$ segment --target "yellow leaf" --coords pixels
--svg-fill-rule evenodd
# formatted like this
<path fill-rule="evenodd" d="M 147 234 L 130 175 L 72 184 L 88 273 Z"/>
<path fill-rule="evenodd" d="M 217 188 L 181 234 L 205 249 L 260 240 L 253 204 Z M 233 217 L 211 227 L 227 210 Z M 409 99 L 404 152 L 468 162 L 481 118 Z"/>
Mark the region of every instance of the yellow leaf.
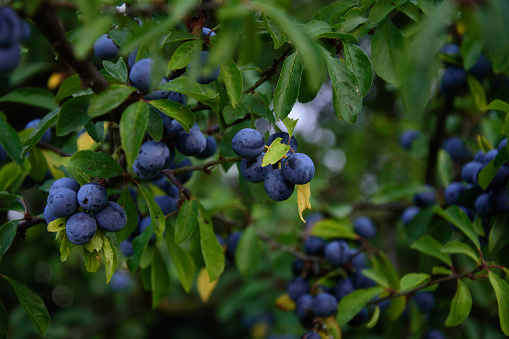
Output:
<path fill-rule="evenodd" d="M 48 168 L 52 176 L 55 180 L 65 177 L 65 175 L 62 171 L 58 169 L 62 163 L 62 157 L 52 151 L 46 150 L 41 150 L 44 157 L 45 158 L 48 165 Z"/>
<path fill-rule="evenodd" d="M 219 279 L 213 280 L 215 281 L 210 282 L 210 278 L 206 268 L 202 268 L 199 273 L 197 279 L 197 289 L 199 294 L 202 301 L 202 302 L 206 303 L 209 299 L 219 280 Z"/>
<path fill-rule="evenodd" d="M 320 332 L 320 334 L 322 338 L 328 338 L 341 339 L 342 335 L 341 334 L 341 328 L 340 328 L 336 319 L 334 316 L 330 316 L 324 319 L 323 318 L 323 323 L 326 327 L 327 336 L 323 334 L 325 333 Z"/>
<path fill-rule="evenodd" d="M 300 185 L 296 185 L 297 189 L 297 195 L 298 205 L 299 215 L 302 221 L 306 222 L 302 215 L 303 211 L 307 209 L 311 209 L 311 204 L 309 200 L 311 195 L 310 188 L 310 183 L 306 183 L 308 184 Z"/>
<path fill-rule="evenodd" d="M 280 310 L 287 312 L 293 311 L 294 310 L 296 305 L 294 301 L 290 298 L 288 294 L 285 293 L 277 298 L 275 302 L 276 307 Z"/>
<path fill-rule="evenodd" d="M 65 230 L 66 226 L 67 217 L 63 217 L 52 221 L 49 223 L 48 222 L 47 228 L 48 232 L 59 232 L 63 230 Z"/>
<path fill-rule="evenodd" d="M 88 132 L 84 132 L 76 139 L 78 151 L 85 150 L 90 150 L 95 151 L 100 145 L 100 143 L 96 143 L 90 136 Z M 109 123 L 105 122 L 104 121 L 104 125 L 105 133 L 106 133 L 109 127 Z"/>

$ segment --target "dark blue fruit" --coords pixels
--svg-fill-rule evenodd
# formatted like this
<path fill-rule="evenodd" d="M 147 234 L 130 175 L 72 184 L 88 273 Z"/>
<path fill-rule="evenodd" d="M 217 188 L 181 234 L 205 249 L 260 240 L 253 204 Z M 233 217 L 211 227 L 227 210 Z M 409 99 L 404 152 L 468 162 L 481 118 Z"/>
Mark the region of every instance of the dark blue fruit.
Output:
<path fill-rule="evenodd" d="M 17 43 L 11 44 L 13 45 L 2 47 L 0 45 L 0 73 L 6 73 L 14 69 L 18 64 L 21 58 L 21 53 L 19 45 Z"/>
<path fill-rule="evenodd" d="M 288 181 L 292 183 L 292 184 L 301 185 L 305 184 L 311 181 L 314 176 L 315 172 L 315 167 L 313 161 L 306 154 L 300 153 L 294 153 L 289 156 L 281 162 L 282 166 L 283 172 Z"/>
<path fill-rule="evenodd" d="M 285 132 L 280 132 L 270 135 L 266 143 L 267 147 L 271 145 L 275 139 L 280 138 L 282 139 L 280 143 L 288 144 L 289 134 Z M 290 149 L 292 149 L 287 152 L 287 156 L 288 155 L 292 154 L 298 151 L 298 145 L 297 141 L 294 136 L 292 136 L 290 142 Z"/>
<path fill-rule="evenodd" d="M 485 165 L 494 160 L 498 154 L 498 150 L 497 149 L 493 149 L 489 151 L 488 151 L 485 156 L 483 160 L 483 164 Z"/>
<path fill-rule="evenodd" d="M 49 208 L 49 205 L 46 205 L 43 213 L 44 215 L 45 222 L 49 224 L 51 222 L 57 219 L 59 219 L 59 217 L 55 216 L 51 211 Z"/>
<path fill-rule="evenodd" d="M 487 76 L 491 73 L 491 63 L 487 57 L 483 54 L 481 54 L 478 59 L 474 65 L 470 70 L 470 73 L 475 77 L 480 80 L 484 79 Z"/>
<path fill-rule="evenodd" d="M 292 300 L 296 301 L 303 295 L 309 292 L 310 288 L 310 286 L 309 282 L 305 279 L 301 277 L 296 277 L 289 282 L 287 288 L 287 292 L 289 296 Z"/>
<path fill-rule="evenodd" d="M 507 188 L 503 186 L 501 187 L 496 188 L 489 192 L 489 201 L 495 212 L 500 213 L 509 213 L 509 198 Z"/>
<path fill-rule="evenodd" d="M 172 151 L 164 142 L 157 142 L 153 140 L 150 140 L 141 145 L 137 158 L 141 166 L 149 171 L 155 171 L 167 168 L 171 165 L 172 160 L 175 156 L 174 151 L 172 155 Z"/>
<path fill-rule="evenodd" d="M 304 294 L 299 297 L 296 302 L 295 312 L 300 318 L 305 317 L 309 312 L 313 312 L 311 310 L 311 306 L 313 298 L 310 294 Z"/>
<path fill-rule="evenodd" d="M 404 225 L 407 226 L 413 219 L 416 215 L 420 213 L 420 208 L 415 206 L 410 206 L 404 210 L 401 216 L 401 219 Z"/>
<path fill-rule="evenodd" d="M 95 41 L 93 46 L 94 48 L 94 56 L 101 59 L 110 59 L 118 57 L 119 49 L 107 34 L 104 34 Z"/>
<path fill-rule="evenodd" d="M 203 27 L 202 30 L 201 34 L 202 38 L 204 38 L 208 36 L 209 38 L 216 35 L 217 34 L 210 29 L 211 28 Z"/>
<path fill-rule="evenodd" d="M 49 192 L 50 193 L 54 190 L 62 188 L 67 188 L 72 190 L 76 192 L 76 193 L 79 191 L 80 187 L 79 183 L 75 180 L 71 178 L 64 177 L 55 181 L 51 186 Z"/>
<path fill-rule="evenodd" d="M 460 54 L 460 50 L 459 46 L 455 44 L 450 43 L 443 46 L 440 52 L 444 54 L 454 55 L 455 56 L 459 56 Z"/>
<path fill-rule="evenodd" d="M 197 82 L 201 84 L 208 84 L 212 82 L 217 79 L 220 73 L 220 67 L 215 67 L 211 69 L 206 70 L 205 68 L 209 56 L 209 52 L 205 51 L 201 51 L 199 57 L 197 73 L 198 73 L 198 77 Z M 190 63 L 187 68 L 187 74 L 191 74 L 195 72 L 194 67 L 194 63 Z"/>
<path fill-rule="evenodd" d="M 470 161 L 463 166 L 461 174 L 462 179 L 468 183 L 473 184 L 477 183 L 477 178 L 478 174 L 482 169 L 483 168 L 483 164 L 479 162 L 475 161 Z"/>
<path fill-rule="evenodd" d="M 414 195 L 414 203 L 419 207 L 424 208 L 435 204 L 436 202 L 435 193 L 434 189 L 430 186 L 426 186 L 429 190 L 429 191 L 418 193 Z"/>
<path fill-rule="evenodd" d="M 142 234 L 145 229 L 152 223 L 151 218 L 150 216 L 147 216 L 140 220 L 140 221 L 138 225 L 138 230 L 139 234 Z M 151 237 L 149 241 L 151 242 L 155 242 L 156 240 L 155 232 Z"/>
<path fill-rule="evenodd" d="M 328 244 L 325 249 L 325 257 L 327 261 L 332 265 L 336 266 L 340 266 L 348 262 L 351 252 L 349 247 L 347 243 L 342 240 L 337 241 L 333 241 Z"/>
<path fill-rule="evenodd" d="M 243 233 L 240 231 L 239 231 L 232 233 L 228 238 L 227 243 L 227 247 L 226 252 L 232 259 L 235 255 L 236 249 L 239 241 L 242 236 Z"/>
<path fill-rule="evenodd" d="M 169 134 L 172 132 L 172 128 L 173 118 L 170 117 L 159 110 L 156 109 L 156 110 L 161 118 L 163 123 L 163 134 L 164 136 Z"/>
<path fill-rule="evenodd" d="M 137 48 L 130 53 L 129 53 L 127 61 L 129 68 L 132 68 L 134 65 L 136 61 L 137 53 L 138 55 L 139 48 Z"/>
<path fill-rule="evenodd" d="M 2 163 L 7 157 L 7 153 L 4 148 L 3 148 L 1 144 L 0 147 L 0 163 Z"/>
<path fill-rule="evenodd" d="M 359 271 L 367 267 L 366 260 L 366 258 L 364 254 L 357 254 L 351 259 L 351 263 L 354 268 L 358 271 Z M 358 250 L 352 250 L 352 252 L 355 252 L 359 253 Z M 352 253 L 350 254 L 353 255 Z"/>
<path fill-rule="evenodd" d="M 461 160 L 469 156 L 469 151 L 466 147 L 462 139 L 458 137 L 450 137 L 444 141 L 443 148 L 446 152 L 450 154 L 452 160 L 455 161 Z"/>
<path fill-rule="evenodd" d="M 77 211 L 78 207 L 77 195 L 75 191 L 67 188 L 54 189 L 49 195 L 48 202 L 49 208 L 52 214 L 58 217 L 63 217 L 70 216 Z"/>
<path fill-rule="evenodd" d="M 400 137 L 399 141 L 402 148 L 406 150 L 410 150 L 412 145 L 413 141 L 420 136 L 420 132 L 416 130 L 410 129 L 409 130 L 405 130 L 400 136 Z"/>
<path fill-rule="evenodd" d="M 108 201 L 104 207 L 100 211 L 95 213 L 94 216 L 96 220 L 98 226 L 110 232 L 115 232 L 119 231 L 125 227 L 127 221 L 127 217 L 125 212 L 123 208 L 118 204 L 116 202 Z"/>
<path fill-rule="evenodd" d="M 213 136 L 207 136 L 206 141 L 206 146 L 204 150 L 200 153 L 194 156 L 197 158 L 200 159 L 204 159 L 214 155 L 217 149 L 217 143 Z"/>
<path fill-rule="evenodd" d="M 261 165 L 263 161 L 263 157 L 266 153 L 261 153 L 260 155 L 252 159 L 243 159 L 240 164 L 240 173 L 245 180 L 249 182 L 255 183 L 259 183 L 264 181 L 268 173 L 274 168 L 270 165 L 263 167 Z"/>
<path fill-rule="evenodd" d="M 486 153 L 482 150 L 479 150 L 474 156 L 473 162 L 474 161 L 478 162 L 483 163 L 484 158 L 485 154 Z"/>
<path fill-rule="evenodd" d="M 269 198 L 275 201 L 282 201 L 286 200 L 292 196 L 294 189 L 294 185 L 287 180 L 283 173 L 283 170 L 277 169 L 269 172 L 265 178 L 264 184 L 265 190 Z"/>
<path fill-rule="evenodd" d="M 96 212 L 104 208 L 107 202 L 108 195 L 107 191 L 105 187 L 97 183 L 87 183 L 80 188 L 77 195 L 78 202 L 83 209 L 93 212 Z"/>
<path fill-rule="evenodd" d="M 157 174 L 159 172 L 149 170 L 142 166 L 141 165 L 138 159 L 135 159 L 134 163 L 133 161 L 132 169 L 136 176 L 137 176 L 142 179 L 150 179 L 154 178 Z"/>
<path fill-rule="evenodd" d="M 350 278 L 346 278 L 339 281 L 334 288 L 333 293 L 336 298 L 339 302 L 342 298 L 351 293 L 355 290 L 352 280 Z"/>
<path fill-rule="evenodd" d="M 337 312 L 338 301 L 336 299 L 333 295 L 326 293 L 320 293 L 313 298 L 312 305 L 312 309 L 315 314 L 320 317 L 327 317 L 332 315 Z"/>
<path fill-rule="evenodd" d="M 4 8 L 0 8 L 0 47 L 4 47 L 13 45 L 21 36 L 22 30 L 21 21 L 15 11 L 11 10 L 13 9 L 2 7 Z M 4 62 L 4 58 L 0 58 L 1 61 Z"/>
<path fill-rule="evenodd" d="M 434 295 L 430 292 L 421 292 L 415 294 L 414 299 L 419 309 L 424 313 L 428 313 L 432 311 L 435 305 L 435 299 Z"/>
<path fill-rule="evenodd" d="M 376 227 L 370 218 L 363 216 L 356 218 L 353 223 L 354 231 L 361 236 L 367 239 L 370 239 L 376 236 Z"/>
<path fill-rule="evenodd" d="M 506 138 L 502 140 L 499 144 L 497 148 L 499 152 L 504 148 L 506 148 L 507 144 L 508 138 Z"/>
<path fill-rule="evenodd" d="M 174 120 L 172 126 L 172 131 L 175 135 L 173 142 L 177 150 L 184 155 L 188 156 L 192 156 L 197 155 L 204 151 L 206 147 L 207 142 L 205 137 L 200 130 L 199 126 L 195 123 L 187 133 L 180 123 Z"/>
<path fill-rule="evenodd" d="M 66 233 L 68 238 L 73 244 L 78 245 L 83 245 L 91 241 L 96 232 L 97 228 L 96 220 L 94 218 L 90 213 L 84 212 L 77 212 L 70 217 L 67 221 L 66 226 Z"/>
<path fill-rule="evenodd" d="M 151 80 L 151 75 L 153 63 L 153 60 L 149 58 L 145 58 L 136 62 L 131 69 L 129 74 L 129 78 L 133 86 L 137 88 L 143 92 L 147 92 L 150 90 Z"/>
<path fill-rule="evenodd" d="M 451 96 L 456 94 L 462 86 L 466 83 L 467 75 L 466 71 L 462 68 L 454 66 L 447 66 L 446 68 L 440 84 L 440 93 L 446 96 Z"/>
<path fill-rule="evenodd" d="M 164 176 L 160 176 L 162 177 L 157 178 L 151 182 L 160 188 L 169 196 L 173 198 L 177 198 L 179 195 L 179 191 L 177 187 L 168 181 L 166 177 Z"/>
<path fill-rule="evenodd" d="M 425 339 L 446 339 L 446 337 L 441 331 L 437 330 L 429 330 L 431 331 L 427 332 L 424 338 Z"/>
<path fill-rule="evenodd" d="M 250 159 L 255 158 L 263 152 L 265 148 L 265 142 L 263 137 L 261 133 L 254 129 L 248 128 L 244 128 L 237 132 L 234 136 L 232 140 L 232 148 L 235 153 L 239 156 L 245 159 Z"/>
<path fill-rule="evenodd" d="M 321 339 L 321 336 L 316 332 L 311 331 L 307 332 L 299 338 L 302 339 Z"/>
<path fill-rule="evenodd" d="M 123 240 L 125 241 L 120 242 L 120 250 L 125 257 L 129 257 L 133 255 L 134 254 L 134 250 L 132 245 L 132 241 L 129 239 Z"/>
<path fill-rule="evenodd" d="M 193 172 L 189 171 L 176 176 L 176 178 L 179 182 L 183 184 L 189 181 L 192 176 Z M 186 158 L 177 164 L 173 164 L 170 168 L 170 169 L 186 167 L 187 166 L 191 166 L 192 164 L 191 160 L 188 158 Z"/>
<path fill-rule="evenodd" d="M 361 271 L 355 271 L 351 276 L 352 282 L 355 288 L 358 289 L 364 289 L 372 287 L 376 285 L 376 283 L 372 280 L 364 275 Z"/>
<path fill-rule="evenodd" d="M 153 199 L 156 203 L 161 209 L 162 213 L 166 215 L 173 212 L 177 210 L 177 207 L 174 198 L 173 198 L 169 196 L 158 196 Z"/>
<path fill-rule="evenodd" d="M 314 236 L 309 236 L 304 242 L 304 249 L 305 253 L 310 255 L 317 256 L 323 256 L 324 254 L 325 248 L 327 244 L 326 240 L 322 238 Z"/>
<path fill-rule="evenodd" d="M 42 119 L 36 119 L 32 120 L 25 125 L 24 129 L 33 128 L 35 128 L 41 120 Z M 51 130 L 47 129 L 49 130 L 46 130 L 40 140 L 44 142 L 49 142 L 49 141 L 51 138 Z"/>
<path fill-rule="evenodd" d="M 493 212 L 493 210 L 492 206 L 490 202 L 489 195 L 488 193 L 484 193 L 480 195 L 476 198 L 475 205 L 475 210 L 478 212 L 481 217 L 486 217 L 490 216 Z"/>
<path fill-rule="evenodd" d="M 148 100 L 154 100 L 163 99 L 167 99 L 169 94 L 169 91 L 161 90 L 155 90 L 150 93 L 146 95 L 145 94 L 145 99 Z M 159 86 L 164 84 L 168 82 L 168 79 L 164 77 L 160 80 Z"/>
<path fill-rule="evenodd" d="M 118 291 L 125 291 L 129 289 L 132 285 L 133 283 L 132 276 L 127 272 L 116 270 L 118 271 L 115 271 L 112 277 L 109 285 L 113 290 Z"/>
<path fill-rule="evenodd" d="M 365 306 L 364 309 L 363 307 L 355 316 L 355 317 L 348 322 L 348 325 L 353 326 L 358 326 L 362 325 L 368 321 L 369 314 Z"/>
<path fill-rule="evenodd" d="M 188 99 L 186 98 L 188 97 L 183 94 L 178 92 L 170 91 L 168 95 L 167 99 L 181 104 L 185 106 L 186 104 L 187 106 Z"/>
<path fill-rule="evenodd" d="M 453 182 L 445 189 L 444 194 L 446 202 L 450 205 L 453 205 L 457 203 L 459 197 L 462 195 L 466 188 L 464 187 L 462 183 L 458 182 Z"/>

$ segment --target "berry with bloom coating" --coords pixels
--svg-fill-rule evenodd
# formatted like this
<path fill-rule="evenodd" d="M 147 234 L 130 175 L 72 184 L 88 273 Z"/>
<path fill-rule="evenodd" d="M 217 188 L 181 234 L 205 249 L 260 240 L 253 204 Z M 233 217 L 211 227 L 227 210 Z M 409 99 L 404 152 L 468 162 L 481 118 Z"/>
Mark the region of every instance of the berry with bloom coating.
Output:
<path fill-rule="evenodd" d="M 90 213 L 84 212 L 77 212 L 70 217 L 67 221 L 66 226 L 66 233 L 68 238 L 73 244 L 78 245 L 83 245 L 91 241 L 96 232 L 97 228 L 96 220 Z"/>
<path fill-rule="evenodd" d="M 77 197 L 79 205 L 84 209 L 89 211 L 96 212 L 104 208 L 107 202 L 108 195 L 107 191 L 105 187 L 97 183 L 88 183 L 82 186 L 78 192 Z"/>
<path fill-rule="evenodd" d="M 239 156 L 245 159 L 250 159 L 255 158 L 263 152 L 265 148 L 265 142 L 263 137 L 261 133 L 254 129 L 248 128 L 244 128 L 237 132 L 234 136 L 232 140 L 232 148 L 235 153 Z"/>
<path fill-rule="evenodd" d="M 122 230 L 126 224 L 127 220 L 126 214 L 123 208 L 116 202 L 108 201 L 104 207 L 104 208 L 94 214 L 96 221 L 98 226 L 110 232 L 116 232 Z"/>

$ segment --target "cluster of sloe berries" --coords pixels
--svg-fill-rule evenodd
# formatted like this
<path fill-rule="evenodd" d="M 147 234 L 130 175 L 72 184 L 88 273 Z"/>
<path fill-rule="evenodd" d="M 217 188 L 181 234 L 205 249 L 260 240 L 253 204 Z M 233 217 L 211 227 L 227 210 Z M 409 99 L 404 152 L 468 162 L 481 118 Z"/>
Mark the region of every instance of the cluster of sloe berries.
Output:
<path fill-rule="evenodd" d="M 280 201 L 287 200 L 293 193 L 295 185 L 301 185 L 309 183 L 312 179 L 315 173 L 315 169 L 313 161 L 306 154 L 300 153 L 296 153 L 297 149 L 297 141 L 293 136 L 289 139 L 289 134 L 285 132 L 281 132 L 273 134 L 269 137 L 266 145 L 263 135 L 255 129 L 246 128 L 237 132 L 232 139 L 232 149 L 239 156 L 243 158 L 240 164 L 240 172 L 244 179 L 253 183 L 259 183 L 264 182 L 265 190 L 267 194 L 273 201 Z M 290 150 L 280 162 L 274 165 L 262 166 L 265 148 L 273 143 L 277 138 L 281 138 L 281 142 L 290 145 Z"/>
<path fill-rule="evenodd" d="M 11 8 L 0 7 L 0 73 L 7 73 L 17 66 L 21 57 L 19 42 L 28 39 L 30 32 L 30 27 L 28 23 L 20 19 L 16 13 Z"/>
<path fill-rule="evenodd" d="M 97 183 L 91 182 L 80 187 L 79 183 L 75 180 L 71 178 L 61 178 L 54 182 L 50 188 L 46 206 L 44 210 L 44 217 L 47 223 L 63 217 L 68 217 L 66 224 L 66 233 L 69 240 L 76 245 L 84 245 L 91 241 L 95 234 L 98 226 L 104 230 L 110 232 L 116 232 L 122 230 L 127 221 L 126 213 L 120 205 L 112 201 L 108 201 L 108 194 L 105 187 Z"/>

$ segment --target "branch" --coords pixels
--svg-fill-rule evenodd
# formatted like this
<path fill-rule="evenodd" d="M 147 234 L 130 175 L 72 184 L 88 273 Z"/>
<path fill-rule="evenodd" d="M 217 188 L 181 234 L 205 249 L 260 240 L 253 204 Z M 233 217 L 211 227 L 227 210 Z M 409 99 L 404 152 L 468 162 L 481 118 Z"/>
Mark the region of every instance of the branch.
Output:
<path fill-rule="evenodd" d="M 66 37 L 59 23 L 59 19 L 55 14 L 53 9 L 42 3 L 35 15 L 31 18 L 37 25 L 40 31 L 46 38 L 60 57 L 67 61 L 80 77 L 84 84 L 97 94 L 105 90 L 109 85 L 105 79 L 93 65 L 87 59 L 80 60 L 75 56 L 72 45 Z"/>
<path fill-rule="evenodd" d="M 19 222 L 18 221 L 17 230 L 17 234 L 23 239 L 27 238 L 26 237 L 26 231 L 30 228 L 37 225 L 42 224 L 46 225 L 47 224 L 45 220 L 45 219 L 37 217 L 29 217 L 25 219 Z"/>
<path fill-rule="evenodd" d="M 167 169 L 165 170 L 161 170 L 161 172 L 171 180 L 174 185 L 178 188 L 180 192 L 183 192 L 187 200 L 190 200 L 192 195 L 191 191 L 184 186 L 183 185 L 178 179 L 176 179 L 175 175 L 172 170 Z"/>
<path fill-rule="evenodd" d="M 234 162 L 238 162 L 242 161 L 242 157 L 226 157 L 220 156 L 219 159 L 213 160 L 209 162 L 197 165 L 181 167 L 182 168 L 177 168 L 172 171 L 175 176 L 177 176 L 181 174 L 193 171 L 203 171 L 206 173 L 210 173 L 212 167 L 218 164 Z"/>
<path fill-rule="evenodd" d="M 277 72 L 279 64 L 284 61 L 292 49 L 291 45 L 284 50 L 282 55 L 278 58 L 273 60 L 273 64 L 266 70 L 261 73 L 260 77 L 256 83 L 248 89 L 243 92 L 244 93 L 254 93 L 254 90 L 264 83 L 266 81 L 270 79 L 272 75 L 273 75 Z"/>
<path fill-rule="evenodd" d="M 73 156 L 56 147 L 45 142 L 41 141 L 39 141 L 37 145 L 40 147 L 38 148 L 46 149 L 51 151 L 63 157 L 69 157 Z"/>
<path fill-rule="evenodd" d="M 482 270 L 486 269 L 486 265 L 487 264 L 483 263 L 475 269 L 467 273 L 459 275 L 453 273 L 449 276 L 435 280 L 432 280 L 422 285 L 410 290 L 391 294 L 384 297 L 371 300 L 368 304 L 377 304 L 384 301 L 403 296 L 412 295 L 421 290 L 428 287 L 433 285 L 438 284 L 449 281 L 462 279 L 467 277 L 475 280 L 475 274 L 482 271 Z"/>
<path fill-rule="evenodd" d="M 277 242 L 268 236 L 261 233 L 257 233 L 257 236 L 262 240 L 268 244 L 273 248 L 278 249 L 282 251 L 290 254 L 302 260 L 320 262 L 325 262 L 325 258 L 307 255 L 299 251 L 292 247 L 281 244 Z"/>

